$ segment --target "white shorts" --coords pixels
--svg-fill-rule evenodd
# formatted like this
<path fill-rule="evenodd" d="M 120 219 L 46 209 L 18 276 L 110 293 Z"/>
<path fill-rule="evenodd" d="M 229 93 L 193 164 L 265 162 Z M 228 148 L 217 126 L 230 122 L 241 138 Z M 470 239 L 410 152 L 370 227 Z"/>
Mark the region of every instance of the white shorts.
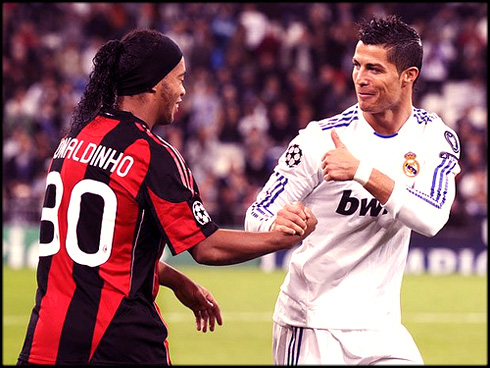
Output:
<path fill-rule="evenodd" d="M 317 329 L 289 326 L 282 326 L 274 322 L 273 331 L 273 356 L 275 365 L 383 365 L 424 365 L 423 360 L 413 338 L 403 325 L 387 330 L 335 330 Z"/>

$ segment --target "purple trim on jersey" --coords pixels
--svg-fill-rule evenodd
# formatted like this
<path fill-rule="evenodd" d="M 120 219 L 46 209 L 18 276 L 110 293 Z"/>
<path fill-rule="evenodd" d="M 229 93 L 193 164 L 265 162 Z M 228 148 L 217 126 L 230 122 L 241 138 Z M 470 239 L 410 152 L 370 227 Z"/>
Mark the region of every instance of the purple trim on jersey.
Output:
<path fill-rule="evenodd" d="M 431 205 L 437 208 L 442 208 L 442 207 L 446 201 L 446 196 L 448 188 L 449 183 L 448 176 L 449 178 L 449 173 L 453 170 L 457 163 L 453 160 L 444 159 L 439 166 L 435 169 L 431 188 L 430 195 L 419 191 L 408 188 L 407 189 L 410 193 L 420 198 Z"/>
<path fill-rule="evenodd" d="M 381 138 L 386 139 L 392 138 L 398 135 L 398 132 L 394 133 L 395 134 L 385 135 L 378 133 L 375 131 L 374 134 L 375 135 Z"/>
<path fill-rule="evenodd" d="M 413 115 L 417 121 L 418 124 L 426 124 L 434 120 L 435 116 L 432 114 L 430 114 L 426 111 L 422 109 L 418 108 L 413 108 Z"/>
<path fill-rule="evenodd" d="M 265 193 L 267 194 L 263 200 L 257 203 L 254 203 L 252 207 L 252 215 L 255 217 L 259 217 L 259 215 L 267 216 L 269 217 L 274 216 L 272 212 L 268 210 L 268 208 L 282 192 L 283 192 L 288 181 L 289 180 L 275 171 L 275 175 L 279 177 L 274 187 L 269 192 L 269 190 Z M 267 213 L 263 211 L 269 212 Z"/>
<path fill-rule="evenodd" d="M 346 110 L 342 113 L 331 118 L 325 120 L 319 123 L 320 128 L 323 130 L 328 130 L 333 128 L 347 126 L 358 119 L 357 112 L 358 114 L 358 106 L 354 104 L 354 106 Z"/>

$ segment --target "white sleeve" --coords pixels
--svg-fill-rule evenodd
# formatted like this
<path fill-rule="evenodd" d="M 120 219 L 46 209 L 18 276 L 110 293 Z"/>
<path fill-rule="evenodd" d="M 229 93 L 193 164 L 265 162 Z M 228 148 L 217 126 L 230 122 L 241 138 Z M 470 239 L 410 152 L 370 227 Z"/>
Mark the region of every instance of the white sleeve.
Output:
<path fill-rule="evenodd" d="M 278 160 L 278 162 L 267 182 L 259 193 L 256 200 L 247 210 L 245 220 L 245 230 L 250 231 L 268 231 L 275 219 L 277 213 L 284 205 L 303 200 L 318 184 L 322 180 L 321 169 L 321 153 L 318 151 L 316 142 L 320 133 L 318 126 L 314 122 L 309 124 L 307 128 L 300 130 L 299 134 L 291 141 L 288 147 Z"/>
<path fill-rule="evenodd" d="M 448 221 L 452 204 L 456 195 L 455 182 L 455 177 L 461 170 L 458 162 L 460 155 L 460 146 L 458 137 L 452 129 L 444 126 L 444 129 L 439 129 L 432 137 L 431 143 L 426 145 L 426 159 L 414 184 L 410 186 L 397 182 L 389 199 L 384 206 L 395 218 L 416 232 L 429 237 L 436 235 Z"/>

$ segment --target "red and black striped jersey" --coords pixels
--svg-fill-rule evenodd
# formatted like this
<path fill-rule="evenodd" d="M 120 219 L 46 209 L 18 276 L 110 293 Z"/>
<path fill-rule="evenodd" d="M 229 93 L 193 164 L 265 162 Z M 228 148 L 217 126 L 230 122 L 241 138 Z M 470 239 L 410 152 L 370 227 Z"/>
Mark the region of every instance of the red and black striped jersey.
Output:
<path fill-rule="evenodd" d="M 174 256 L 191 248 L 216 231 L 218 227 L 209 216 L 202 203 L 198 188 L 190 170 L 177 150 L 150 130 L 146 123 L 127 112 L 108 110 L 100 114 L 74 137 L 64 137 L 54 154 L 46 181 L 46 191 L 41 219 L 36 301 L 31 316 L 25 341 L 19 359 L 30 363 L 45 364 L 170 364 L 167 346 L 167 327 L 155 302 L 159 287 L 158 276 L 158 262 L 166 244 Z"/>

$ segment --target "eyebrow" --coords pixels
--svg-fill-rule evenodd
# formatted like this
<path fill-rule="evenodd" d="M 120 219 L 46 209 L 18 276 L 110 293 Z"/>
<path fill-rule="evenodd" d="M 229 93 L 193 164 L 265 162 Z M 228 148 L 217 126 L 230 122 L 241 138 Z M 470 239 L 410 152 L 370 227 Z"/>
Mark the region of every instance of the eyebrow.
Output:
<path fill-rule="evenodd" d="M 375 67 L 377 68 L 386 69 L 386 68 L 383 64 L 377 63 L 366 63 L 366 66 L 371 68 Z M 360 63 L 354 56 L 352 59 L 353 64 L 354 62 L 359 64 L 361 64 Z"/>

